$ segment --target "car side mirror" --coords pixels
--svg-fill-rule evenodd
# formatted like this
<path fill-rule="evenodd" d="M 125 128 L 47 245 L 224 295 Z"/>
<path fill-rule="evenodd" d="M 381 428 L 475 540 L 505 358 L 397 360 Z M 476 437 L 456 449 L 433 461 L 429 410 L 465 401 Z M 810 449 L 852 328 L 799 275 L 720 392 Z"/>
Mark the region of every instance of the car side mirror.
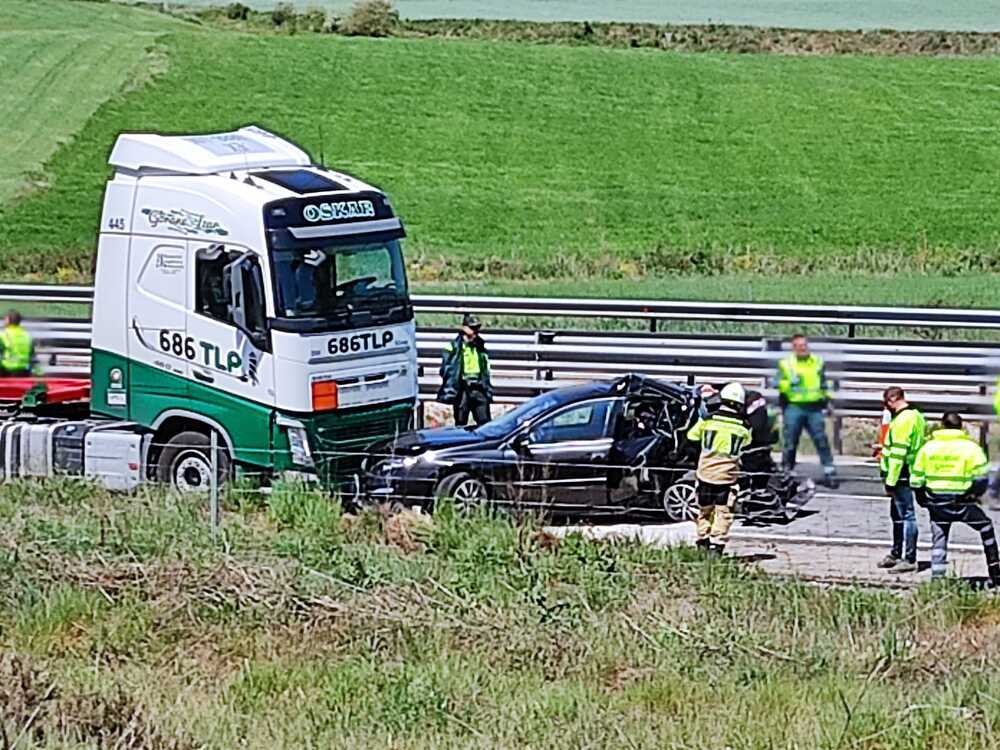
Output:
<path fill-rule="evenodd" d="M 528 452 L 528 447 L 530 443 L 528 434 L 522 432 L 513 438 L 511 445 L 512 448 L 515 452 L 523 454 Z"/>

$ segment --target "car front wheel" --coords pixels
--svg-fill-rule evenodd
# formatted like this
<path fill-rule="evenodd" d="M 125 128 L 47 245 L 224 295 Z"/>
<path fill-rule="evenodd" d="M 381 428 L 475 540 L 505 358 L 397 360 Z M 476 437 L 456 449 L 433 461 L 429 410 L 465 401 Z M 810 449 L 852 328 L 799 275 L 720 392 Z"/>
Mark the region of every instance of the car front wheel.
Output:
<path fill-rule="evenodd" d="M 435 500 L 440 501 L 446 499 L 451 499 L 459 510 L 468 510 L 485 504 L 489 498 L 486 486 L 481 480 L 465 472 L 460 472 L 446 477 L 439 482 L 435 489 Z"/>

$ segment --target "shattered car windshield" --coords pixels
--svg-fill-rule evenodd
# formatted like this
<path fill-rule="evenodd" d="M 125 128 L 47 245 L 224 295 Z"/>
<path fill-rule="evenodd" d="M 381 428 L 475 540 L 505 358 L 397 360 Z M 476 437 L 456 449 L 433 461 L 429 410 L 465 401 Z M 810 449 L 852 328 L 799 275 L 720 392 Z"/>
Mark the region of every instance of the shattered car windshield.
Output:
<path fill-rule="evenodd" d="M 286 318 L 312 318 L 339 315 L 358 309 L 371 309 L 399 304 L 407 299 L 407 285 L 401 248 L 397 240 L 385 242 L 347 246 L 318 245 L 309 249 L 273 250 L 273 261 L 276 280 L 278 316 Z"/>

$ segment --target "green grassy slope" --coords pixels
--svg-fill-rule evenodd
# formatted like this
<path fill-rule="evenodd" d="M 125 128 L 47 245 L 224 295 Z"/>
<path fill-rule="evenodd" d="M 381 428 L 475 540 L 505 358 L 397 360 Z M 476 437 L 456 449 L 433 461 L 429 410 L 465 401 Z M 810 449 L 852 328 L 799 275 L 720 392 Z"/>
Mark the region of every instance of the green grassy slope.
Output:
<path fill-rule="evenodd" d="M 108 149 L 119 130 L 212 131 L 255 122 L 282 132 L 318 152 L 320 125 L 325 132 L 327 161 L 378 182 L 392 193 L 410 228 L 418 278 L 453 275 L 452 260 L 491 276 L 628 276 L 760 269 L 757 255 L 773 256 L 784 270 L 889 270 L 903 256 L 925 271 L 977 263 L 991 270 L 1000 244 L 996 166 L 1000 161 L 998 59 L 800 58 L 671 54 L 506 44 L 236 35 L 219 31 L 211 36 L 180 34 L 169 37 L 170 70 L 153 85 L 108 103 L 51 165 L 53 188 L 0 214 L 10 232 L 0 239 L 0 251 L 15 274 L 38 249 L 78 258 L 90 252 Z"/>
<path fill-rule="evenodd" d="M 115 497 L 78 483 L 21 484 L 0 486 L 0 721 L 10 742 L 29 726 L 18 747 L 267 748 L 735 748 L 933 748 L 943 750 L 994 746 L 1000 727 L 1000 609 L 995 598 L 944 585 L 910 594 L 824 588 L 768 579 L 735 561 L 713 562 L 686 550 L 658 551 L 631 544 L 555 542 L 530 524 L 517 528 L 504 519 L 456 517 L 446 509 L 430 524 L 372 515 L 344 520 L 328 497 L 278 487 L 264 510 L 252 495 L 235 493 L 224 517 L 225 539 L 213 542 L 198 504 L 157 493 Z"/>
<path fill-rule="evenodd" d="M 0 204 L 11 199 L 38 172 L 57 147 L 78 131 L 103 102 L 122 89 L 131 76 L 142 78 L 151 62 L 146 53 L 160 32 L 186 27 L 176 20 L 146 10 L 94 3 L 73 3 L 57 0 L 7 0 L 0 11 L 0 81 L 0 110 L 3 114 L 3 136 L 0 140 Z"/>

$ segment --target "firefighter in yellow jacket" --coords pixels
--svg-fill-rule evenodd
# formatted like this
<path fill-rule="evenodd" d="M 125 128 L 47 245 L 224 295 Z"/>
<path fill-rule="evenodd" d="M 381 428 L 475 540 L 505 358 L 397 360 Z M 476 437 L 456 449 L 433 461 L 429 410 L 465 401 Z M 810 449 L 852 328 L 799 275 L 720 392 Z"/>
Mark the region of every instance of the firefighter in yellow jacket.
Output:
<path fill-rule="evenodd" d="M 740 454 L 751 441 L 751 433 L 743 419 L 745 391 L 739 383 L 730 383 L 720 391 L 721 407 L 712 415 L 697 422 L 687 433 L 688 440 L 700 443 L 701 449 L 697 470 L 699 514 L 697 521 L 697 547 L 715 555 L 722 555 L 733 520 L 733 506 L 740 473 Z"/>

